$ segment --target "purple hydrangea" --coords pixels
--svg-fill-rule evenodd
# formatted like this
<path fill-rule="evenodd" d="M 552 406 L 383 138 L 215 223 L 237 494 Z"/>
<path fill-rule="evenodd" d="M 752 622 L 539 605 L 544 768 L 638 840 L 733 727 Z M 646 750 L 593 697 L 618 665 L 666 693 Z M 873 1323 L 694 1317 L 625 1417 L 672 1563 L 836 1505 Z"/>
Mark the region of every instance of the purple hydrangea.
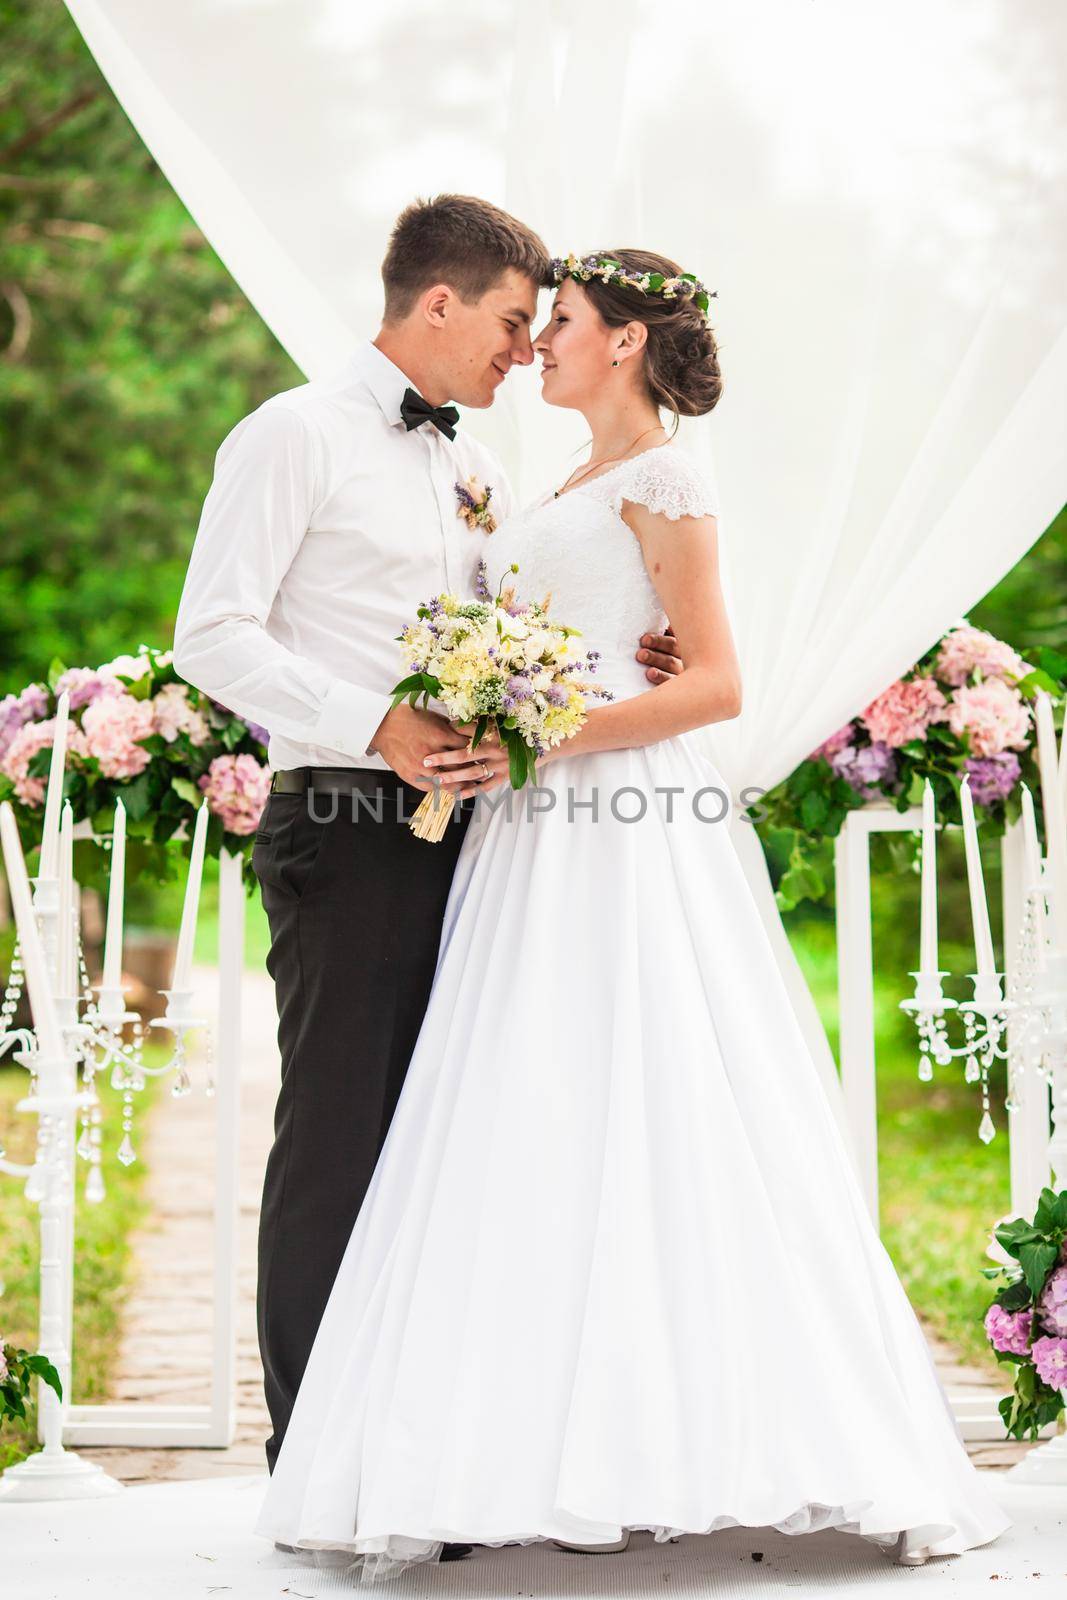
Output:
<path fill-rule="evenodd" d="M 1033 1313 L 1030 1309 L 1011 1313 L 995 1302 L 985 1314 L 984 1325 L 987 1336 L 995 1349 L 1003 1353 L 1026 1355 L 1030 1353 L 1030 1343 Z"/>
<path fill-rule="evenodd" d="M 507 680 L 506 689 L 506 694 L 513 703 L 525 701 L 531 697 L 533 691 L 530 685 L 523 676 L 517 673 Z"/>
<path fill-rule="evenodd" d="M 975 803 L 987 807 L 1005 799 L 1019 781 L 1021 769 L 1018 757 L 1010 750 L 989 756 L 969 756 L 965 762 L 965 770 L 970 774 L 970 793 Z"/>
<path fill-rule="evenodd" d="M 71 711 L 83 708 L 103 696 L 122 694 L 124 685 L 115 678 L 103 675 L 91 668 L 75 667 L 67 670 L 57 679 L 55 690 L 57 698 L 65 691 L 69 693 L 69 706 Z"/>
<path fill-rule="evenodd" d="M 557 706 L 565 705 L 569 699 L 568 693 L 564 686 L 554 683 L 548 686 L 545 691 L 545 697 L 549 704 Z"/>
<path fill-rule="evenodd" d="M 1038 1376 L 1051 1388 L 1067 1390 L 1067 1338 L 1057 1337 L 1042 1337 L 1034 1341 L 1031 1353 Z"/>
<path fill-rule="evenodd" d="M 249 734 L 253 740 L 255 740 L 264 745 L 268 745 L 270 736 L 269 731 L 263 726 L 251 721 L 247 721 L 247 726 Z"/>
<path fill-rule="evenodd" d="M 49 692 L 46 686 L 36 683 L 32 683 L 23 689 L 18 697 L 18 703 L 23 715 L 23 721 L 39 720 L 48 716 L 50 706 Z"/>
<path fill-rule="evenodd" d="M 1046 1331 L 1056 1336 L 1067 1336 L 1067 1266 L 1059 1266 L 1050 1274 L 1038 1302 L 1038 1308 L 1042 1324 Z"/>
<path fill-rule="evenodd" d="M 852 788 L 865 799 L 876 798 L 896 777 L 896 759 L 894 751 L 883 741 L 874 741 L 866 746 L 846 745 L 832 755 L 830 763 L 836 773 L 845 778 Z"/>

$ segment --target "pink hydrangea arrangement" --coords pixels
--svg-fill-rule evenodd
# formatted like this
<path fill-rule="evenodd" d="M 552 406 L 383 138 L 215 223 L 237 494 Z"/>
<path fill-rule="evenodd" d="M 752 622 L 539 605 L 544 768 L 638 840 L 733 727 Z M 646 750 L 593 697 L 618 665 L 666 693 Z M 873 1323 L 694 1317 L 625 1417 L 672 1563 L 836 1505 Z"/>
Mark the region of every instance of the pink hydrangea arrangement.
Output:
<path fill-rule="evenodd" d="M 126 806 L 128 847 L 137 853 L 137 869 L 160 882 L 172 877 L 176 864 L 167 845 L 177 832 L 186 840 L 194 812 L 206 793 L 211 816 L 206 847 L 214 855 L 223 847 L 244 858 L 246 882 L 251 886 L 251 840 L 269 788 L 265 730 L 249 723 L 176 676 L 171 653 L 142 645 L 135 654 L 122 655 L 96 668 L 53 662 L 47 680 L 0 699 L 0 798 L 12 801 L 27 851 L 39 843 L 59 694 L 68 692 L 69 708 L 64 789 L 78 819 L 89 819 L 98 838 L 110 832 L 117 797 Z M 102 877 L 105 862 L 84 862 L 83 883 Z"/>
<path fill-rule="evenodd" d="M 850 810 L 877 801 L 904 812 L 921 804 L 926 779 L 931 781 L 939 820 L 960 823 L 960 784 L 966 775 L 973 803 L 998 826 L 1015 819 L 1021 808 L 1021 781 L 1026 780 L 1040 813 L 1041 795 L 1034 751 L 1035 730 L 1031 703 L 1039 686 L 1061 700 L 1067 687 L 1063 656 L 1042 647 L 1031 663 L 1010 645 L 962 619 L 907 672 L 885 688 L 858 713 L 823 739 L 785 780 L 751 807 L 750 816 L 764 838 L 776 831 L 789 857 L 775 894 L 780 910 L 790 910 L 803 899 L 829 900 L 833 878 L 833 842 Z M 908 851 L 917 863 L 920 836 L 916 831 L 887 852 L 897 866 Z"/>
<path fill-rule="evenodd" d="M 984 1329 L 997 1360 L 1014 1367 L 1013 1392 L 1002 1399 L 999 1407 L 1009 1436 L 1036 1438 L 1043 1427 L 1062 1413 L 1067 1403 L 1067 1192 L 1044 1188 L 1033 1220 L 1015 1218 L 997 1223 L 988 1253 L 1002 1265 L 983 1269 L 984 1277 L 1002 1282 L 984 1316 Z"/>
<path fill-rule="evenodd" d="M 250 754 L 219 756 L 212 760 L 208 772 L 199 778 L 199 787 L 206 794 L 211 810 L 222 819 L 224 828 L 230 833 L 246 836 L 255 832 L 270 790 L 270 772 Z"/>

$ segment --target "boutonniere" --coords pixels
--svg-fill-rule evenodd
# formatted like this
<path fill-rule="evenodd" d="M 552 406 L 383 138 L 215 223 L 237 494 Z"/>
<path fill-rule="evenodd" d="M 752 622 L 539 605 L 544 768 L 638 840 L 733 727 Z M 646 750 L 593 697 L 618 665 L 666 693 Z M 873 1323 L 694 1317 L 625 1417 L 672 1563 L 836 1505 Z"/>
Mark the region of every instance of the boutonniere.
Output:
<path fill-rule="evenodd" d="M 457 481 L 454 486 L 457 498 L 457 515 L 463 519 L 472 531 L 479 527 L 488 535 L 497 529 L 497 522 L 489 507 L 493 493 L 491 485 L 482 485 L 473 474 L 463 483 Z"/>

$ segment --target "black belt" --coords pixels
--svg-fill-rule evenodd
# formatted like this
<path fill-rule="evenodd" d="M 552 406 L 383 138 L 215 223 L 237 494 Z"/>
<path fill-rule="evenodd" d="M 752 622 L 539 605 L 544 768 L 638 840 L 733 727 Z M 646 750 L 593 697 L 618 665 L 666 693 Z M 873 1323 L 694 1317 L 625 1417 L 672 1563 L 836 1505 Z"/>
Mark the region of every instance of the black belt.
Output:
<path fill-rule="evenodd" d="M 305 794 L 309 789 L 316 793 L 349 794 L 356 790 L 375 795 L 382 793 L 393 795 L 402 792 L 420 796 L 422 792 L 409 785 L 390 769 L 381 769 L 350 767 L 303 767 L 295 769 L 275 771 L 272 777 L 271 793 L 292 794 Z"/>

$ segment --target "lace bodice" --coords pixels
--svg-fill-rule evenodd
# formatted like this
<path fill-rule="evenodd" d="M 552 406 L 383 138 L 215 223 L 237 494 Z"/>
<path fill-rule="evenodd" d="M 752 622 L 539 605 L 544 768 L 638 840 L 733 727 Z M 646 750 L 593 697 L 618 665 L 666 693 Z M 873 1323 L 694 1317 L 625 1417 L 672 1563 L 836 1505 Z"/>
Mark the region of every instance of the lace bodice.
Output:
<path fill-rule="evenodd" d="M 641 546 L 621 515 L 624 502 L 639 504 L 671 518 L 717 514 L 717 499 L 709 483 L 677 445 L 667 444 L 648 450 L 554 499 L 551 491 L 505 521 L 489 539 L 485 556 L 493 588 L 511 561 L 520 567 L 513 581 L 520 597 L 541 601 L 551 592 L 551 615 L 558 621 L 582 630 L 582 649 L 598 649 L 603 654 L 598 678 L 621 698 L 650 686 L 635 655 L 642 632 L 660 631 L 665 618 L 663 604 L 644 565 Z"/>

